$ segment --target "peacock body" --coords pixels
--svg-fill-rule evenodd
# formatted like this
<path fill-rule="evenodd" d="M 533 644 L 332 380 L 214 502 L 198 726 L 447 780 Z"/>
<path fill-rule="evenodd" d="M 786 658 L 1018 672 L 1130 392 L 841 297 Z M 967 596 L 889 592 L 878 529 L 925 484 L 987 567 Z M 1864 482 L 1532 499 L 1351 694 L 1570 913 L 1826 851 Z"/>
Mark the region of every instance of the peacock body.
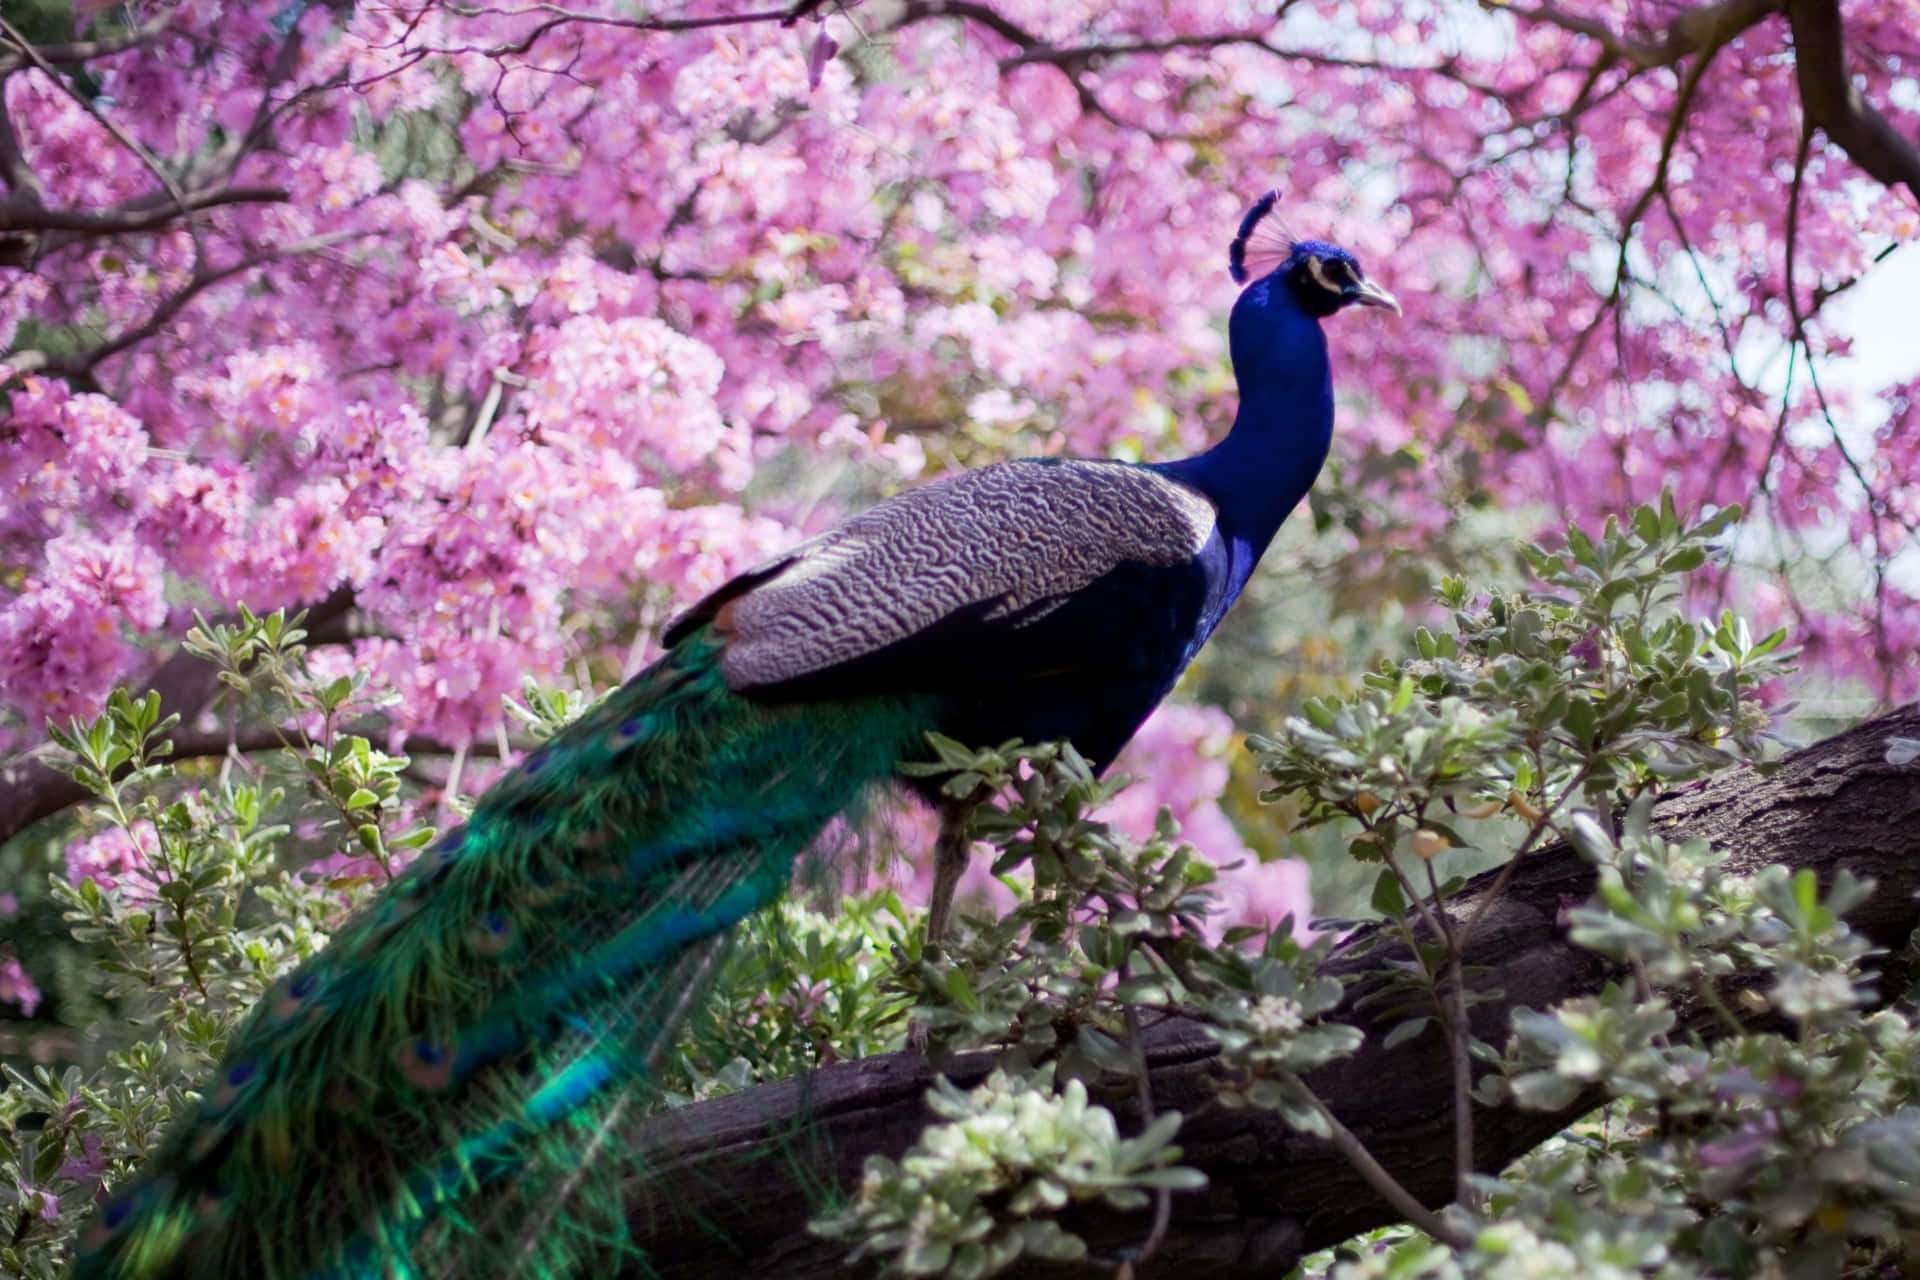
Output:
<path fill-rule="evenodd" d="M 1243 290 L 1229 324 L 1241 404 L 1232 432 L 1205 454 L 1161 466 L 1068 460 L 1014 461 L 948 477 L 881 504 L 725 585 L 668 628 L 665 656 L 521 763 L 313 959 L 286 977 L 247 1017 L 200 1103 L 84 1232 L 73 1272 L 80 1278 L 564 1275 L 620 1240 L 619 1204 L 579 1207 L 580 1181 L 701 992 L 729 927 L 783 893 L 799 853 L 905 763 L 927 758 L 929 730 L 969 743 L 1070 738 L 1096 768 L 1109 763 L 1203 645 L 1325 460 L 1333 422 L 1331 377 L 1320 319 L 1349 304 L 1394 305 L 1340 248 L 1280 240 L 1271 271 L 1248 269 L 1270 194 L 1244 220 L 1230 258 Z"/>

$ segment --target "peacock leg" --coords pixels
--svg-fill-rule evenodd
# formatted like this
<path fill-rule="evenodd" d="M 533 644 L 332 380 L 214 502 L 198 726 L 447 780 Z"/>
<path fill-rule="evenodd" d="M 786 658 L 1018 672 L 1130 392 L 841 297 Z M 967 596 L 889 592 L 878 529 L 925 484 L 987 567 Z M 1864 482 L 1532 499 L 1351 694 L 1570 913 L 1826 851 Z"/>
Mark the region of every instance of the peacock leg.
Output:
<path fill-rule="evenodd" d="M 941 806 L 941 828 L 935 847 L 933 884 L 929 904 L 926 938 L 926 956 L 937 959 L 944 942 L 950 919 L 953 899 L 959 881 L 967 866 L 971 841 L 967 833 L 967 821 L 972 806 L 967 803 Z"/>
<path fill-rule="evenodd" d="M 929 902 L 923 959 L 930 962 L 940 960 L 950 920 L 952 904 L 959 880 L 967 866 L 970 844 L 967 832 L 967 820 L 972 804 L 948 801 L 940 806 L 940 831 L 935 844 L 933 884 Z M 929 1027 L 916 1017 L 909 1025 L 906 1035 L 906 1050 L 923 1055 L 928 1053 Z"/>

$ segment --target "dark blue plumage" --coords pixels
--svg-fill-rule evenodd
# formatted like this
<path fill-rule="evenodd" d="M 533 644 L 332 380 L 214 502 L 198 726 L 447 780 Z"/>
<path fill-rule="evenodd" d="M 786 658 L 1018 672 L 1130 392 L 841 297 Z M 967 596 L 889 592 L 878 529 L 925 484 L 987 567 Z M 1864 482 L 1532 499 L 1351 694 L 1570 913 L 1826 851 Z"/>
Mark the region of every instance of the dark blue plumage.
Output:
<path fill-rule="evenodd" d="M 1305 496 L 1323 465 L 1331 443 L 1334 409 L 1331 369 L 1320 319 L 1350 304 L 1399 308 L 1392 296 L 1365 279 L 1356 261 L 1345 250 L 1319 242 L 1293 243 L 1281 264 L 1242 291 L 1229 320 L 1229 349 L 1241 395 L 1234 427 L 1216 446 L 1195 457 L 1154 466 L 1155 470 L 1205 495 L 1219 515 L 1218 537 L 1201 555 L 1210 585 L 1209 604 L 1193 626 L 1186 656 L 1189 661 L 1230 607 L 1285 518 Z M 1246 242 L 1276 198 L 1271 192 L 1250 210 L 1229 255 L 1235 280 L 1246 279 Z"/>
<path fill-rule="evenodd" d="M 857 812 L 861 794 L 927 756 L 930 730 L 972 744 L 1070 739 L 1097 768 L 1108 765 L 1209 637 L 1324 463 L 1333 427 L 1331 372 L 1320 320 L 1351 304 L 1395 306 L 1341 248 L 1268 235 L 1271 194 L 1246 216 L 1228 260 L 1242 291 L 1228 326 L 1241 403 L 1231 432 L 1205 454 L 1164 465 L 1033 459 L 964 472 L 894 498 L 725 585 L 669 627 L 666 654 L 482 796 L 469 823 L 434 846 L 320 954 L 281 981 L 235 1034 L 218 1075 L 134 1182 L 118 1189 L 81 1239 L 77 1278 L 577 1275 L 624 1233 L 619 1178 L 586 1181 L 707 981 L 728 928 L 784 891 L 796 857 L 834 817 Z M 937 946 L 965 853 L 960 811 L 945 805 L 928 939 Z"/>
<path fill-rule="evenodd" d="M 937 731 L 967 743 L 1070 739 L 1097 769 L 1107 765 L 1174 683 L 1230 607 L 1285 518 L 1306 494 L 1326 459 L 1333 425 L 1333 380 L 1320 319 L 1352 304 L 1399 308 L 1344 249 L 1318 242 L 1260 241 L 1276 196 L 1269 192 L 1248 213 L 1229 253 L 1236 281 L 1269 257 L 1273 262 L 1239 297 L 1229 320 L 1230 351 L 1242 399 L 1232 429 L 1216 446 L 1188 460 L 1146 465 L 1050 459 L 1018 461 L 950 477 L 884 504 L 727 585 L 679 619 L 666 635 L 670 645 L 709 621 L 735 645 L 757 648 L 749 672 L 727 668 L 732 687 L 759 698 L 842 696 L 885 691 L 936 695 Z M 878 618 L 878 626 L 852 626 L 811 653 L 761 658 L 760 633 L 787 622 L 808 631 Z M 927 605 L 917 623 L 889 629 L 888 604 L 903 599 Z M 1045 545 L 1034 540 L 1063 522 L 1079 530 Z M 771 620 L 738 615 L 764 601 Z"/>

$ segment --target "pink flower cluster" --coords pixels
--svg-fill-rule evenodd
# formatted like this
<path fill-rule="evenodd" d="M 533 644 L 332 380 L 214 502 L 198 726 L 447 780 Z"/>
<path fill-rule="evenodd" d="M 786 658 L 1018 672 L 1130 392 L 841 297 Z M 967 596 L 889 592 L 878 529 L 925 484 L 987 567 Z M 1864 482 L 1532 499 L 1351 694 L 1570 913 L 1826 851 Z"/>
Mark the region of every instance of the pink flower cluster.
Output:
<path fill-rule="evenodd" d="M 1163 704 L 1146 722 L 1118 759 L 1114 770 L 1140 779 L 1113 802 L 1106 816 L 1138 839 L 1150 834 L 1164 806 L 1179 824 L 1181 836 L 1221 872 L 1215 887 L 1221 909 L 1207 921 L 1214 935 L 1237 926 L 1272 927 L 1291 917 L 1295 936 L 1307 937 L 1312 908 L 1307 864 L 1295 858 L 1263 862 L 1247 847 L 1219 803 L 1227 785 L 1230 753 L 1236 746 L 1235 726 L 1225 712 L 1212 707 L 1172 703 Z"/>
<path fill-rule="evenodd" d="M 117 825 L 69 842 L 64 851 L 64 865 L 68 880 L 76 886 L 90 879 L 102 890 L 115 893 L 124 904 L 137 905 L 154 902 L 158 885 L 156 869 L 151 865 L 153 855 L 157 852 L 156 835 L 151 823 L 143 819 L 134 823 L 132 836 Z"/>
<path fill-rule="evenodd" d="M 160 556 L 125 533 L 108 540 L 82 531 L 50 538 L 44 545 L 40 564 L 0 614 L 0 688 L 30 697 L 21 710 L 58 722 L 93 715 L 134 651 L 133 636 L 159 627 L 166 617 Z"/>
<path fill-rule="evenodd" d="M 41 991 L 22 967 L 16 955 L 0 956 L 0 1002 L 16 1006 L 25 1017 L 33 1017 L 43 999 Z"/>
<path fill-rule="evenodd" d="M 1336 466 L 1391 521 L 1369 543 L 1419 550 L 1470 500 L 1589 520 L 1672 486 L 1683 505 L 1742 500 L 1787 544 L 1851 551 L 1812 602 L 1791 572 L 1770 587 L 1824 675 L 1898 698 L 1920 692 L 1920 593 L 1911 566 L 1919 461 L 1911 381 L 1876 403 L 1825 381 L 1849 336 L 1835 298 L 1920 220 L 1822 135 L 1795 176 L 1802 125 L 1788 23 L 1767 15 L 1703 70 L 1611 58 L 1583 27 L 1658 46 L 1689 4 L 1582 1 L 1529 11 L 1318 0 L 1251 28 L 1244 4 L 994 0 L 995 23 L 927 8 L 654 31 L 612 0 L 552 8 L 408 3 L 304 8 L 290 27 L 272 8 L 183 3 L 154 35 L 87 65 L 102 92 L 81 97 L 34 69 L 6 77 L 3 105 L 50 222 L 0 249 L 0 750 L 32 746 L 48 718 L 90 714 L 115 680 L 143 681 L 195 609 L 296 607 L 348 588 L 371 626 L 323 660 L 370 669 L 400 694 L 394 732 L 464 742 L 495 732 L 502 694 L 582 660 L 619 673 L 646 655 L 632 632 L 846 506 L 845 494 L 1016 451 L 1164 457 L 1218 437 L 1235 408 L 1219 326 L 1233 299 L 1223 246 L 1250 197 L 1277 185 L 1294 232 L 1343 241 L 1404 301 L 1403 320 L 1344 316 L 1329 327 L 1342 396 Z M 1899 78 L 1920 56 L 1911 0 L 1849 0 L 1842 6 L 1857 87 L 1903 137 L 1920 135 L 1920 111 Z M 1197 737 L 1152 730 L 1135 767 L 1199 796 L 1212 776 Z M 206 198 L 188 222 L 171 215 L 148 156 Z M 725 17 L 719 0 L 683 0 L 674 17 Z M 1202 843 L 1228 843 L 1183 799 Z M 1664 136 L 1685 83 L 1688 114 Z"/>

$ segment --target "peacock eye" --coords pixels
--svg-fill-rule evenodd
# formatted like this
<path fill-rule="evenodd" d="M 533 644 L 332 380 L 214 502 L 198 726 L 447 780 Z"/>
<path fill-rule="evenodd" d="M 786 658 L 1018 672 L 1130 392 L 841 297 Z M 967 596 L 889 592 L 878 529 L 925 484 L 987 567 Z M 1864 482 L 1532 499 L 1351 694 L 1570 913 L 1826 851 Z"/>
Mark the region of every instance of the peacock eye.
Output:
<path fill-rule="evenodd" d="M 1339 295 L 1358 285 L 1358 277 L 1352 264 L 1342 259 L 1313 256 L 1306 259 L 1307 267 L 1316 284 L 1331 294 Z"/>

